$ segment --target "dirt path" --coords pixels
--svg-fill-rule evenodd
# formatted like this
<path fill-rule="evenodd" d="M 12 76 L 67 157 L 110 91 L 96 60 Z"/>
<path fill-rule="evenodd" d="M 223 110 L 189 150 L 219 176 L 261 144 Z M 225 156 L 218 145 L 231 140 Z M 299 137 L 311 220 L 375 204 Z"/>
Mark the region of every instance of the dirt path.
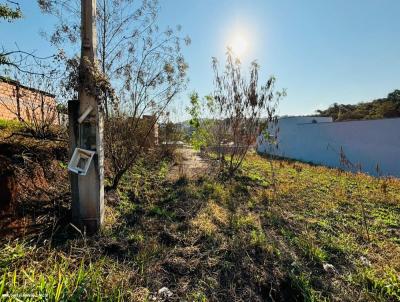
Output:
<path fill-rule="evenodd" d="M 198 152 L 189 147 L 185 146 L 181 148 L 178 148 L 175 152 L 175 163 L 169 172 L 167 178 L 172 181 L 175 181 L 182 177 L 185 177 L 189 179 L 196 179 L 204 175 L 210 171 L 210 166 L 209 161 L 201 157 Z"/>

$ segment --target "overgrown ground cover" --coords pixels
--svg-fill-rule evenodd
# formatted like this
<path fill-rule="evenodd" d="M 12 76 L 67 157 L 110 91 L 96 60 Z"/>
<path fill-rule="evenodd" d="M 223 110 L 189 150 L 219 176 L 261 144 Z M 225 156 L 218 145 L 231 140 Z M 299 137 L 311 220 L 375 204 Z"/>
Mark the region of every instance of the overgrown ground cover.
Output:
<path fill-rule="evenodd" d="M 5 242 L 0 249 L 0 293 L 10 296 L 32 294 L 31 300 L 106 300 L 149 301 L 166 299 L 158 290 L 167 286 L 173 294 L 168 300 L 185 301 L 394 301 L 400 300 L 400 181 L 395 179 L 384 180 L 301 163 L 279 160 L 271 161 L 254 154 L 247 157 L 241 173 L 233 179 L 225 179 L 210 172 L 199 178 L 188 179 L 182 177 L 176 181 L 168 180 L 167 174 L 171 167 L 171 161 L 144 161 L 126 176 L 118 193 L 107 195 L 106 224 L 100 235 L 88 237 L 70 225 L 56 225 L 52 231 L 40 236 Z"/>

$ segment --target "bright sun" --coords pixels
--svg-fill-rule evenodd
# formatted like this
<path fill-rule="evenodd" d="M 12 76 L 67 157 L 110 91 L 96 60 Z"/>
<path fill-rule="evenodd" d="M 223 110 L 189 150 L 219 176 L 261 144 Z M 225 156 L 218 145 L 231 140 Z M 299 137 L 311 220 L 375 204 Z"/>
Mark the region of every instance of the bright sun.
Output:
<path fill-rule="evenodd" d="M 231 41 L 229 46 L 232 50 L 234 55 L 235 55 L 238 57 L 242 57 L 246 51 L 248 47 L 248 42 L 245 37 L 241 34 L 236 34 Z"/>

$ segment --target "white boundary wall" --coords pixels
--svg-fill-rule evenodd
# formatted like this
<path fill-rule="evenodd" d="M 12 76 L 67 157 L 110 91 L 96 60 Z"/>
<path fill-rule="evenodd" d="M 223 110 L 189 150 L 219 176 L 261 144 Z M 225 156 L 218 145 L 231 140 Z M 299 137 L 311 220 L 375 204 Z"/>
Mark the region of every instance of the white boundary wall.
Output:
<path fill-rule="evenodd" d="M 378 164 L 383 175 L 400 176 L 400 118 L 373 120 L 354 121 L 342 122 L 332 122 L 332 118 L 314 117 L 290 117 L 279 119 L 278 126 L 279 130 L 278 135 L 278 148 L 269 146 L 261 135 L 257 141 L 257 150 L 261 153 L 268 153 L 285 157 L 324 165 L 332 167 L 337 167 L 349 170 L 340 163 L 340 150 L 342 148 L 345 155 L 352 163 L 361 165 L 361 170 L 372 175 L 377 175 L 376 166 Z"/>

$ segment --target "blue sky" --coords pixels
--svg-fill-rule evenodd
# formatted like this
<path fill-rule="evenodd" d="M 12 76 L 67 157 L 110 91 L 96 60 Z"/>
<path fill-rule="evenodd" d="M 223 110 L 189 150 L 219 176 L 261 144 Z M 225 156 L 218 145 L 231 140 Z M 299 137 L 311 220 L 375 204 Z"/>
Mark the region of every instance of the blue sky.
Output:
<path fill-rule="evenodd" d="M 280 115 L 312 114 L 317 108 L 325 108 L 334 102 L 355 103 L 385 96 L 396 88 L 400 88 L 400 23 L 397 18 L 400 7 L 399 0 L 261 0 L 160 0 L 160 26 L 182 24 L 183 31 L 191 37 L 193 43 L 183 51 L 190 68 L 189 73 L 190 83 L 187 91 L 181 95 L 175 107 L 174 114 L 179 119 L 185 118 L 185 109 L 189 92 L 195 90 L 204 95 L 212 92 L 212 80 L 211 57 L 215 56 L 223 61 L 227 43 L 240 31 L 248 42 L 248 48 L 242 58 L 243 68 L 247 71 L 249 62 L 256 59 L 261 66 L 260 80 L 266 80 L 268 76 L 275 75 L 277 79 L 277 87 L 287 89 L 288 96 L 280 103 Z M 40 37 L 39 31 L 52 27 L 54 19 L 40 14 L 35 0 L 21 0 L 20 4 L 24 14 L 24 20 L 13 23 L 2 23 L 0 30 L 1 44 L 7 47 L 16 42 L 22 49 L 37 50 L 37 54 L 46 55 L 52 53 L 49 44 Z"/>

